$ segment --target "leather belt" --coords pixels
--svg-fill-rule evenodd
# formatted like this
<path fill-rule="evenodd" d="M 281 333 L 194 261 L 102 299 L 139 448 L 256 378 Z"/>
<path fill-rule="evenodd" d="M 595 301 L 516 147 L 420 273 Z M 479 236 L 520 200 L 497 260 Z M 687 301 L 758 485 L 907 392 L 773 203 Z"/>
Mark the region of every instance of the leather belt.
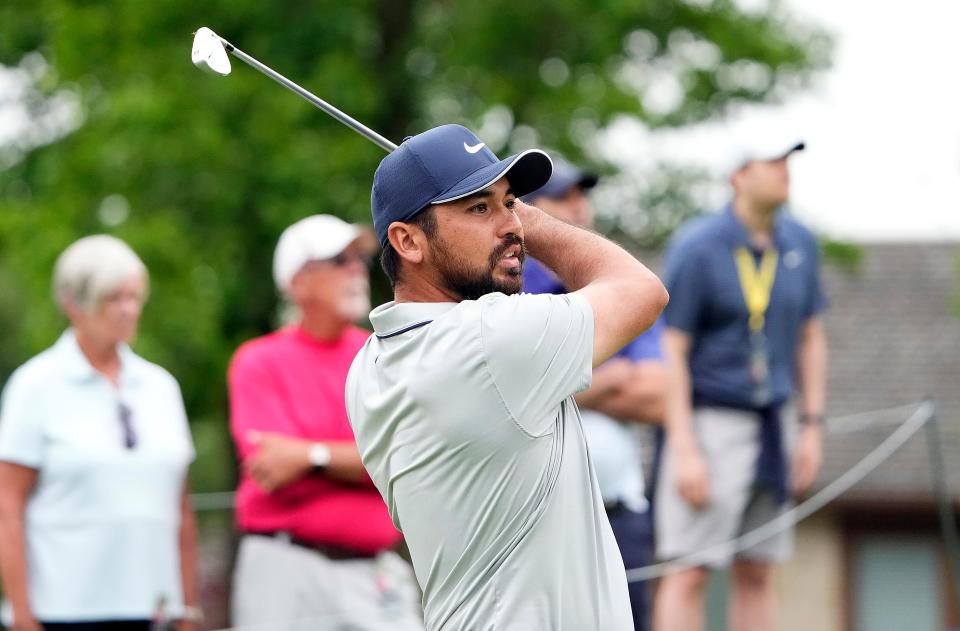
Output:
<path fill-rule="evenodd" d="M 328 558 L 334 560 L 368 559 L 376 557 L 378 553 L 362 551 L 345 546 L 306 540 L 292 536 L 288 531 L 244 531 L 244 535 L 270 538 L 281 541 L 319 553 Z"/>

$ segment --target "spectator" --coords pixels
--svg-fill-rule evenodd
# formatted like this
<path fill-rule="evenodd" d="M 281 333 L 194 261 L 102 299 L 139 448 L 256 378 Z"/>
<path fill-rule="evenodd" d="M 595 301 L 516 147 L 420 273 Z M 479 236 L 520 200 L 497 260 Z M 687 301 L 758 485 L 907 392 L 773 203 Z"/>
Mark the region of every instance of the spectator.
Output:
<path fill-rule="evenodd" d="M 58 258 L 54 274 L 54 294 L 71 325 L 55 344 L 17 369 L 5 386 L 0 417 L 0 567 L 7 604 L 7 622 L 17 631 L 151 629 L 151 623 L 173 618 L 179 630 L 193 629 L 198 616 L 195 574 L 196 558 L 195 519 L 186 494 L 186 473 L 194 453 L 178 383 L 163 369 L 139 357 L 126 345 L 135 335 L 147 292 L 148 274 L 142 262 L 126 244 L 113 237 L 98 235 L 79 239 Z"/>
<path fill-rule="evenodd" d="M 697 554 L 691 567 L 664 578 L 657 593 L 655 618 L 658 631 L 703 629 L 704 590 L 710 568 L 732 564 L 730 628 L 736 631 L 773 629 L 775 604 L 771 581 L 773 564 L 789 557 L 793 532 L 788 530 L 737 553 L 722 544 L 777 517 L 787 508 L 789 495 L 803 493 L 813 483 L 821 463 L 827 344 L 820 315 L 826 306 L 819 278 L 817 242 L 811 233 L 779 209 L 787 202 L 789 190 L 788 156 L 804 147 L 802 142 L 781 142 L 770 136 L 739 149 L 730 167 L 733 200 L 721 213 L 694 220 L 675 236 L 667 253 L 665 281 L 673 297 L 665 312 L 667 330 L 664 338 L 671 361 L 666 427 L 667 437 L 656 492 L 655 515 L 658 556 L 668 560 Z M 800 429 L 784 407 L 794 393 L 797 385 Z"/>
<path fill-rule="evenodd" d="M 658 320 L 653 327 L 631 342 L 612 358 L 594 370 L 591 388 L 575 395 L 604 504 L 625 565 L 628 569 L 649 565 L 653 559 L 653 536 L 644 491 L 644 480 L 636 433 L 638 422 L 662 423 L 666 388 L 666 371 L 662 361 L 661 344 L 662 326 Z M 549 181 L 538 190 L 524 197 L 524 201 L 564 221 L 589 229 L 593 228 L 594 210 L 586 193 L 597 184 L 598 178 L 559 158 L 553 158 L 554 170 Z M 529 257 L 524 264 L 524 292 L 563 294 L 568 292 L 554 274 L 535 259 Z M 650 625 L 649 589 L 646 582 L 631 582 L 629 591 L 635 631 L 645 631 Z"/>
<path fill-rule="evenodd" d="M 345 411 L 344 390 L 348 367 L 370 333 L 354 325 L 370 308 L 367 263 L 376 245 L 368 231 L 331 216 L 317 215 L 298 221 L 283 232 L 274 254 L 274 276 L 278 289 L 298 308 L 298 323 L 244 344 L 235 354 L 229 372 L 232 432 L 242 466 L 237 502 L 237 520 L 242 536 L 234 581 L 233 605 L 234 625 L 284 630 L 311 629 L 405 630 L 422 628 L 411 569 L 393 550 L 400 538 L 382 500 L 364 471 Z"/>

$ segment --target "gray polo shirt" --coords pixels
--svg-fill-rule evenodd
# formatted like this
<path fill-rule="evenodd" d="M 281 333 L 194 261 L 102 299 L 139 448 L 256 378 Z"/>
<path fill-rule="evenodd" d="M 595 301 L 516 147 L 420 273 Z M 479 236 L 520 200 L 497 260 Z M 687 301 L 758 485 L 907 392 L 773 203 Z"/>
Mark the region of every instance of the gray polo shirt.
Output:
<path fill-rule="evenodd" d="M 591 305 L 581 295 L 489 295 L 479 300 L 456 303 L 387 303 L 370 314 L 375 331 L 356 358 L 346 381 L 347 408 L 364 464 L 386 502 L 395 525 L 404 533 L 423 595 L 427 631 L 556 631 L 633 630 L 624 567 L 602 503 L 572 394 L 589 386 L 592 372 L 593 318 Z"/>

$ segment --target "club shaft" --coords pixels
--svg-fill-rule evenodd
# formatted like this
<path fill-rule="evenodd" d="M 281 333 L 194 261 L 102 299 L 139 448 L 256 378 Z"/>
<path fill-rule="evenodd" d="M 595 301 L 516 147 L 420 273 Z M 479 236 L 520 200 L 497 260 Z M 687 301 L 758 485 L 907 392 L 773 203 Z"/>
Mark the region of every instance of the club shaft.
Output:
<path fill-rule="evenodd" d="M 384 137 L 315 95 L 309 91 L 263 64 L 234 46 L 224 39 L 220 38 L 227 51 L 240 60 L 264 74 L 305 99 L 343 124 L 359 133 L 389 153 L 396 149 L 397 145 Z"/>

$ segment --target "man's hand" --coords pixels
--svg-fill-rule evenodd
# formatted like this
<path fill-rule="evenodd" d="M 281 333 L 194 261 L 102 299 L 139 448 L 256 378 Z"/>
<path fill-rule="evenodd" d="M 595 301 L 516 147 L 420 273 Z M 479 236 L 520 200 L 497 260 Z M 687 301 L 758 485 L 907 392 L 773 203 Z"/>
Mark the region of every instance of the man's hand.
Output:
<path fill-rule="evenodd" d="M 514 200 L 515 202 L 514 208 L 520 220 L 525 232 L 529 228 L 536 229 L 536 222 L 542 217 L 543 211 L 536 207 L 525 203 L 519 197 Z"/>
<path fill-rule="evenodd" d="M 822 462 L 822 426 L 817 423 L 803 425 L 792 463 L 791 485 L 793 494 L 797 496 L 803 495 L 811 486 L 818 475 Z"/>
<path fill-rule="evenodd" d="M 245 470 L 258 485 L 269 493 L 285 486 L 306 475 L 312 468 L 309 457 L 310 441 L 290 437 L 283 434 L 253 430 L 249 432 L 248 439 L 257 449 L 245 462 Z"/>
<path fill-rule="evenodd" d="M 694 509 L 700 509 L 706 506 L 710 500 L 709 472 L 706 461 L 697 447 L 688 446 L 674 451 L 676 470 L 676 484 L 681 495 Z"/>

